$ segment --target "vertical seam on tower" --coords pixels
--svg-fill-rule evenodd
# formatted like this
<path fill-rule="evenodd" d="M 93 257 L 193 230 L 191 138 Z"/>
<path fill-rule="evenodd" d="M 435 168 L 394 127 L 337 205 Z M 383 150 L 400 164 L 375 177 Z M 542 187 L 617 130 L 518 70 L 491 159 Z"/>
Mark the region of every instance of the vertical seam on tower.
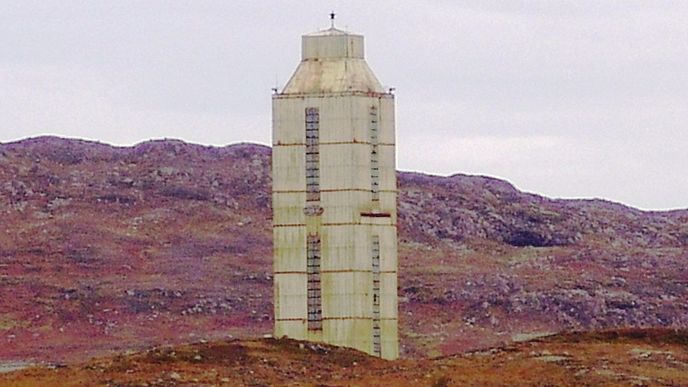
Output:
<path fill-rule="evenodd" d="M 372 266 L 372 279 L 373 283 L 372 285 L 373 303 L 372 307 L 373 327 L 373 354 L 377 356 L 381 356 L 381 340 L 380 317 L 380 239 L 378 235 L 372 235 L 372 242 L 371 256 Z"/>
<path fill-rule="evenodd" d="M 307 288 L 308 293 L 307 297 L 308 315 L 308 330 L 322 330 L 322 313 L 321 290 L 321 281 L 320 274 L 321 256 L 320 239 L 318 234 L 308 235 L 307 258 Z"/>
<path fill-rule="evenodd" d="M 378 147 L 379 137 L 379 114 L 376 105 L 371 105 L 369 112 L 369 138 L 371 146 L 370 163 L 371 167 L 370 167 L 372 202 L 379 202 L 380 197 L 379 194 L 380 179 L 379 160 L 379 151 Z"/>
<path fill-rule="evenodd" d="M 305 109 L 306 161 L 305 165 L 306 181 L 306 201 L 307 205 L 304 210 L 307 216 L 317 216 L 321 215 L 320 198 L 320 178 L 319 131 L 319 108 L 310 107 Z M 307 260 L 307 320 L 308 330 L 315 331 L 322 330 L 322 313 L 321 276 L 321 242 L 318 228 L 310 231 L 307 237 L 307 246 L 306 250 Z"/>
<path fill-rule="evenodd" d="M 306 174 L 307 202 L 320 202 L 319 169 L 319 113 L 318 108 L 311 108 L 305 109 L 305 123 L 306 129 L 305 133 L 306 141 Z"/>

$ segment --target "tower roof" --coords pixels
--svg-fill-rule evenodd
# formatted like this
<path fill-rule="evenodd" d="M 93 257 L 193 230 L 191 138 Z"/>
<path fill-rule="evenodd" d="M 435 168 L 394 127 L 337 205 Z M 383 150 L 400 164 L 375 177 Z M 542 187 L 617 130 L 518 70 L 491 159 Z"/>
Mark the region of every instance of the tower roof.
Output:
<path fill-rule="evenodd" d="M 360 35 L 351 33 L 351 32 L 335 28 L 333 25 L 332 27 L 307 34 L 304 36 L 332 36 L 351 35 L 362 36 Z"/>
<path fill-rule="evenodd" d="M 302 61 L 292 77 L 283 90 L 281 94 L 301 94 L 351 92 L 382 93 L 384 89 L 364 59 L 364 39 L 362 35 L 338 29 L 333 24 L 330 28 L 307 34 L 302 36 Z"/>

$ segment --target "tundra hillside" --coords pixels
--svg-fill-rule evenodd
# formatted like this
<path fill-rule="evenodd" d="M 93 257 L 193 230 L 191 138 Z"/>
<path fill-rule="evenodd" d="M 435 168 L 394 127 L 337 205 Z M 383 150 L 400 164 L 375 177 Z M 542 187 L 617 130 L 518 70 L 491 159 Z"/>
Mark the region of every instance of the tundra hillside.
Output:
<path fill-rule="evenodd" d="M 132 147 L 114 147 L 98 143 L 42 136 L 0 146 L 0 361 L 32 361 L 71 362 L 106 353 L 151 346 L 270 334 L 272 326 L 270 147 L 241 144 L 218 148 L 167 140 L 146 142 Z M 602 200 L 554 200 L 519 191 L 507 182 L 487 177 L 459 175 L 444 177 L 399 172 L 399 308 L 402 357 L 426 357 L 475 350 L 565 330 L 594 330 L 618 327 L 688 328 L 688 211 L 645 212 Z"/>
<path fill-rule="evenodd" d="M 302 386 L 452 386 L 456 385 L 503 386 L 679 386 L 688 385 L 688 332 L 663 329 L 625 329 L 589 333 L 561 334 L 524 342 L 510 344 L 504 347 L 431 359 L 406 359 L 387 361 L 350 349 L 284 339 L 221 340 L 207 343 L 159 347 L 127 354 L 94 359 L 84 363 L 61 366 L 41 366 L 15 372 L 0 374 L 0 385 L 23 386 L 73 386 L 96 385 L 121 386 L 184 386 L 188 385 L 259 386 L 297 385 Z"/>

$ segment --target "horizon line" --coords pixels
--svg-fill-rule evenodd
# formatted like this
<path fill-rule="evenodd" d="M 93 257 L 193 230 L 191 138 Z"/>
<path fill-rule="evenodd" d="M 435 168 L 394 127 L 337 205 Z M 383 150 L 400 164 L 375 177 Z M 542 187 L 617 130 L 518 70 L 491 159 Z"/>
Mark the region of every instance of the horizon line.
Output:
<path fill-rule="evenodd" d="M 452 178 L 457 176 L 478 177 L 488 178 L 506 182 L 519 192 L 526 194 L 534 195 L 552 200 L 575 201 L 597 201 L 621 205 L 628 208 L 648 213 L 662 213 L 688 211 L 688 207 L 654 208 L 644 208 L 617 200 L 602 197 L 586 196 L 550 196 L 540 193 L 523 189 L 519 187 L 507 178 L 500 176 L 485 174 L 478 174 L 462 172 L 456 172 L 445 174 L 417 169 L 411 170 L 406 170 L 396 169 L 397 173 L 412 173 L 431 177 Z M 0 141 L 0 146 L 18 144 L 26 141 L 42 139 L 56 139 L 72 141 L 79 141 L 108 146 L 115 148 L 134 148 L 145 143 L 169 141 L 172 142 L 180 142 L 187 145 L 211 148 L 224 148 L 242 145 L 252 145 L 261 146 L 272 149 L 274 145 L 257 142 L 245 141 L 239 141 L 222 145 L 212 144 L 205 144 L 174 137 L 154 137 L 129 144 L 111 143 L 96 139 L 83 137 L 75 137 L 56 134 L 40 134 L 7 141 Z"/>

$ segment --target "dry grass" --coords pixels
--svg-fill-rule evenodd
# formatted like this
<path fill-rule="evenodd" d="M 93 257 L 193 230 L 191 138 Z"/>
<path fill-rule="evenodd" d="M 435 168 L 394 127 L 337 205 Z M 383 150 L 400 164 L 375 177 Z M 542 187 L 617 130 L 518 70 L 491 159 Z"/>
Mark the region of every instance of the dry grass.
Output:
<path fill-rule="evenodd" d="M 390 386 L 420 385 L 425 386 L 477 385 L 484 386 L 512 386 L 553 385 L 564 386 L 595 385 L 688 385 L 688 332 L 671 330 L 643 330 L 635 329 L 582 333 L 568 333 L 484 351 L 432 359 L 385 361 L 353 350 L 285 339 L 279 340 L 271 339 L 240 341 L 228 341 L 158 348 L 133 354 L 96 359 L 86 363 L 59 368 L 40 367 L 0 375 L 0 385 L 76 386 L 81 385 L 199 385 L 203 384 L 261 386 L 267 385 Z"/>

